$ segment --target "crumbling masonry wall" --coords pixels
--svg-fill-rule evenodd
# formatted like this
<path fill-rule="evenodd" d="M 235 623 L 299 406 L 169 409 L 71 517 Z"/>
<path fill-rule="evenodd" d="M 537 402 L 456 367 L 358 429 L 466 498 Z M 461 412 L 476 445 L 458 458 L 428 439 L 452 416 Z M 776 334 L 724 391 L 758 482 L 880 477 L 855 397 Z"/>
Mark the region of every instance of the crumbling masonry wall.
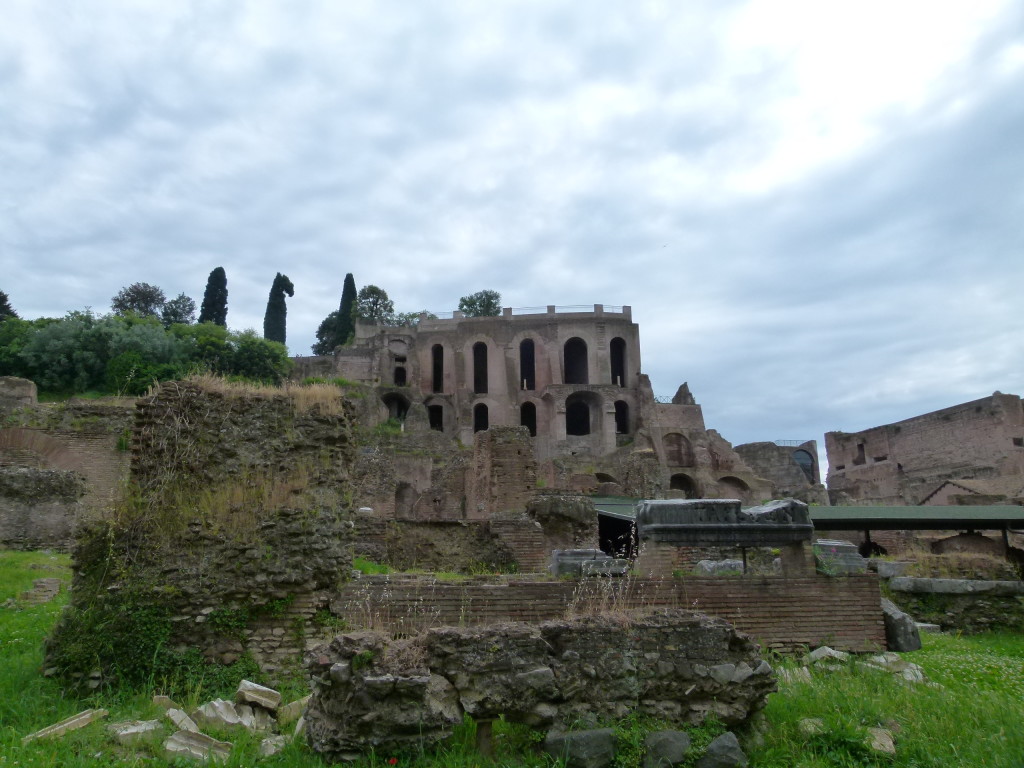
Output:
<path fill-rule="evenodd" d="M 312 654 L 307 666 L 315 689 L 305 717 L 310 746 L 332 759 L 354 758 L 375 749 L 380 753 L 432 745 L 449 736 L 466 714 L 480 722 L 502 718 L 539 727 L 563 730 L 578 722 L 591 723 L 638 713 L 678 724 L 699 724 L 712 715 L 729 725 L 739 724 L 763 707 L 776 682 L 770 665 L 759 657 L 757 645 L 723 621 L 684 611 L 671 611 L 638 617 L 596 616 L 546 622 L 539 625 L 507 624 L 473 628 L 442 627 L 398 642 L 377 631 L 343 634 Z"/>
<path fill-rule="evenodd" d="M 44 549 L 68 550 L 71 546 L 75 522 L 83 512 L 80 500 L 86 491 L 85 480 L 77 472 L 14 466 L 0 466 L 0 548 L 27 550 Z"/>

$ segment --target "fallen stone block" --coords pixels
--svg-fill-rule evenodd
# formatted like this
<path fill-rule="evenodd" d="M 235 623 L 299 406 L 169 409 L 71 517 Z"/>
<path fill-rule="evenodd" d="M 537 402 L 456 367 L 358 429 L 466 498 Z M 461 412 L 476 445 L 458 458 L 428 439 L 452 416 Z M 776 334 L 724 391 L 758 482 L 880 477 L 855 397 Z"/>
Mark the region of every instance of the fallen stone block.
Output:
<path fill-rule="evenodd" d="M 166 711 L 165 715 L 175 726 L 177 730 L 181 730 L 198 733 L 200 730 L 196 723 L 181 709 L 171 708 Z"/>
<path fill-rule="evenodd" d="M 893 734 L 888 730 L 881 728 L 868 728 L 867 744 L 873 750 L 882 754 L 893 755 L 897 754 Z"/>
<path fill-rule="evenodd" d="M 221 699 L 215 699 L 199 707 L 193 714 L 194 720 L 201 725 L 224 728 L 242 727 L 250 731 L 269 729 L 273 722 L 267 710 L 255 709 L 247 704 L 237 704 L 233 702 Z"/>
<path fill-rule="evenodd" d="M 613 728 L 561 733 L 549 733 L 544 741 L 543 747 L 545 752 L 557 760 L 562 760 L 565 768 L 606 768 L 611 765 L 614 755 L 615 738 Z"/>
<path fill-rule="evenodd" d="M 917 626 L 912 617 L 903 612 L 890 600 L 883 598 L 881 602 L 885 627 L 886 641 L 887 648 L 891 651 L 904 652 L 919 650 L 922 646 Z"/>
<path fill-rule="evenodd" d="M 278 725 L 282 726 L 297 720 L 304 712 L 310 699 L 310 694 L 300 699 L 278 708 L 277 713 L 277 719 Z"/>
<path fill-rule="evenodd" d="M 672 768 L 682 763 L 691 746 L 691 737 L 684 731 L 666 730 L 649 733 L 645 740 L 645 748 L 643 768 Z"/>
<path fill-rule="evenodd" d="M 281 694 L 275 690 L 243 679 L 238 686 L 235 699 L 236 703 L 255 704 L 269 711 L 275 711 L 281 703 Z"/>
<path fill-rule="evenodd" d="M 819 663 L 825 660 L 832 660 L 844 662 L 848 660 L 849 654 L 845 652 L 835 650 L 827 646 L 821 646 L 808 654 L 805 658 L 805 663 Z"/>
<path fill-rule="evenodd" d="M 128 721 L 108 724 L 107 731 L 122 745 L 130 745 L 143 740 L 162 730 L 162 726 L 158 720 L 150 720 L 146 721 Z"/>
<path fill-rule="evenodd" d="M 748 759 L 741 748 L 737 738 L 732 732 L 726 732 L 713 740 L 708 746 L 704 755 L 696 762 L 696 768 L 740 768 L 748 765 Z"/>
<path fill-rule="evenodd" d="M 225 761 L 229 758 L 233 745 L 229 742 L 222 742 L 204 734 L 185 731 L 176 731 L 164 744 L 165 753 L 171 758 L 184 757 L 206 761 L 206 760 Z"/>
<path fill-rule="evenodd" d="M 108 711 L 104 709 L 89 709 L 26 736 L 22 740 L 23 744 L 36 740 L 61 736 L 67 733 L 84 727 L 108 715 Z"/>
<path fill-rule="evenodd" d="M 915 626 L 917 627 L 919 633 L 923 632 L 926 633 L 941 633 L 941 626 L 938 624 L 923 622 L 915 622 Z"/>
<path fill-rule="evenodd" d="M 265 738 L 260 742 L 259 752 L 260 756 L 266 757 L 274 755 L 283 750 L 288 743 L 289 739 L 286 736 L 278 735 Z"/>
<path fill-rule="evenodd" d="M 160 707 L 165 710 L 174 709 L 181 709 L 178 704 L 173 701 L 170 697 L 160 694 L 153 695 L 152 703 L 155 705 Z"/>

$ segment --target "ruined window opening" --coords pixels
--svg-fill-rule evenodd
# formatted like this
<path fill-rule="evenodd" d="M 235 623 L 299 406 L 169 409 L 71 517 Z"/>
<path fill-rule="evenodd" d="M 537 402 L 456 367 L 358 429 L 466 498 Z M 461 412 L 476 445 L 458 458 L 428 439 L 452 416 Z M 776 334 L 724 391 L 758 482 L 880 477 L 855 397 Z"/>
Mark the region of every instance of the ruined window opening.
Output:
<path fill-rule="evenodd" d="M 489 428 L 488 415 L 488 409 L 486 404 L 480 403 L 474 406 L 473 415 L 474 432 L 485 431 Z"/>
<path fill-rule="evenodd" d="M 835 467 L 836 471 L 840 471 L 845 470 L 846 466 L 844 465 L 838 465 Z"/>
<path fill-rule="evenodd" d="M 691 443 L 686 437 L 678 433 L 671 433 L 664 436 L 662 443 L 665 453 L 666 463 L 671 466 L 690 467 L 695 465 L 695 458 Z"/>
<path fill-rule="evenodd" d="M 474 393 L 479 394 L 486 394 L 488 391 L 488 356 L 487 345 L 482 342 L 477 342 L 473 347 L 473 369 Z"/>
<path fill-rule="evenodd" d="M 395 496 L 395 516 L 401 518 L 411 516 L 414 510 L 416 495 L 414 488 L 408 483 L 402 482 L 397 485 Z"/>
<path fill-rule="evenodd" d="M 444 409 L 442 405 L 435 405 L 437 404 L 427 406 L 428 418 L 430 429 L 441 432 L 444 432 Z"/>
<path fill-rule="evenodd" d="M 619 400 L 614 403 L 615 413 L 616 432 L 619 434 L 627 434 L 630 432 L 629 425 L 629 409 L 628 404 L 624 401 Z"/>
<path fill-rule="evenodd" d="M 406 363 L 407 359 L 405 355 L 396 355 L 394 359 L 396 363 L 402 364 Z"/>
<path fill-rule="evenodd" d="M 564 365 L 565 373 L 564 384 L 589 384 L 589 378 L 586 342 L 576 336 L 566 342 L 564 346 Z"/>
<path fill-rule="evenodd" d="M 530 402 L 524 402 L 520 408 L 520 424 L 528 428 L 531 437 L 536 437 L 537 431 L 537 415 L 535 403 Z"/>
<path fill-rule="evenodd" d="M 591 434 L 591 420 L 590 407 L 588 403 L 580 399 L 574 400 L 569 399 L 566 405 L 566 432 L 568 435 L 583 436 Z"/>
<path fill-rule="evenodd" d="M 1017 438 L 1012 438 L 1012 442 L 1013 446 L 1018 447 L 1024 447 L 1024 438 L 1020 437 L 1015 437 Z"/>
<path fill-rule="evenodd" d="M 535 390 L 535 348 L 533 339 L 524 339 L 520 345 L 520 385 L 523 390 Z"/>
<path fill-rule="evenodd" d="M 404 422 L 410 406 L 410 402 L 402 396 L 395 394 L 389 394 L 382 397 L 382 401 L 388 410 L 388 415 L 389 419 L 396 419 Z"/>
<path fill-rule="evenodd" d="M 697 488 L 693 479 L 687 475 L 682 473 L 672 474 L 670 481 L 670 489 L 684 492 L 683 493 L 686 499 L 698 498 Z"/>
<path fill-rule="evenodd" d="M 883 462 L 889 459 L 887 455 L 880 455 L 882 456 L 877 456 L 873 457 L 873 461 L 877 463 L 878 462 Z"/>
<path fill-rule="evenodd" d="M 432 347 L 432 392 L 439 393 L 443 391 L 444 381 L 444 355 L 442 345 L 438 344 Z"/>
<path fill-rule="evenodd" d="M 407 380 L 406 368 L 403 366 L 396 366 L 394 370 L 393 381 L 395 386 L 406 386 Z"/>
<path fill-rule="evenodd" d="M 601 472 L 595 472 L 595 479 L 600 483 L 616 483 L 618 482 L 615 477 L 609 474 Z"/>
<path fill-rule="evenodd" d="M 626 343 L 621 337 L 611 339 L 610 347 L 611 384 L 626 387 Z"/>
<path fill-rule="evenodd" d="M 798 449 L 791 456 L 803 472 L 809 482 L 814 482 L 814 458 L 810 453 L 802 449 Z"/>
<path fill-rule="evenodd" d="M 865 446 L 862 442 L 857 445 L 857 454 L 852 463 L 855 465 L 862 465 L 866 463 L 865 450 Z"/>

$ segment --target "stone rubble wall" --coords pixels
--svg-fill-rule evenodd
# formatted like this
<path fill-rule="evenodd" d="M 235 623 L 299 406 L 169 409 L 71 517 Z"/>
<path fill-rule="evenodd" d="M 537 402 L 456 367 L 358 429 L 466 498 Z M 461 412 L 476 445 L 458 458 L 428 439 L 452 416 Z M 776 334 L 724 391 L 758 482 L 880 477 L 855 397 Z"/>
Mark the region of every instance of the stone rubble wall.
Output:
<path fill-rule="evenodd" d="M 612 610 L 625 612 L 658 608 L 686 608 L 721 617 L 774 651 L 791 652 L 822 645 L 853 652 L 876 651 L 886 646 L 878 576 L 874 574 L 848 576 L 657 578 L 590 579 L 571 581 L 529 581 L 501 578 L 489 584 L 446 582 L 426 577 L 418 580 L 398 579 L 386 576 L 365 577 L 344 585 L 331 599 L 331 612 L 351 626 L 405 632 L 436 626 L 489 624 L 505 621 L 542 622 L 575 614 L 586 614 Z"/>
<path fill-rule="evenodd" d="M 82 475 L 70 470 L 57 470 L 18 466 L 0 466 L 0 548 L 24 550 L 53 549 L 66 552 L 73 541 L 75 523 L 84 510 L 80 501 L 87 488 Z"/>
<path fill-rule="evenodd" d="M 449 736 L 466 714 L 480 722 L 503 718 L 535 727 L 562 730 L 576 724 L 622 718 L 636 712 L 679 724 L 699 724 L 712 715 L 728 725 L 740 724 L 763 707 L 776 685 L 772 667 L 760 657 L 757 645 L 723 620 L 676 609 L 637 617 L 618 615 L 564 619 L 536 625 L 513 623 L 472 628 L 440 627 L 400 641 L 380 632 L 345 633 L 309 655 L 307 663 L 314 691 L 305 716 L 309 744 L 330 759 L 350 759 L 374 749 L 383 752 L 432 745 Z"/>

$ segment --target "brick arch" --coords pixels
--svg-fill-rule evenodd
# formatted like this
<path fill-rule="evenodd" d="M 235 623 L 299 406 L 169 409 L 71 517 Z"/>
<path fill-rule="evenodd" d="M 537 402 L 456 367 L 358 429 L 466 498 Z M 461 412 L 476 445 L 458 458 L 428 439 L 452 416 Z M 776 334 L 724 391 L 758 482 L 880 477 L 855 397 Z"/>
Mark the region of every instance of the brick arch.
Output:
<path fill-rule="evenodd" d="M 25 428 L 0 429 L 0 453 L 19 451 L 29 452 L 39 457 L 46 468 L 78 471 L 81 474 L 86 474 L 82 457 L 75 454 L 60 440 L 37 430 Z"/>

